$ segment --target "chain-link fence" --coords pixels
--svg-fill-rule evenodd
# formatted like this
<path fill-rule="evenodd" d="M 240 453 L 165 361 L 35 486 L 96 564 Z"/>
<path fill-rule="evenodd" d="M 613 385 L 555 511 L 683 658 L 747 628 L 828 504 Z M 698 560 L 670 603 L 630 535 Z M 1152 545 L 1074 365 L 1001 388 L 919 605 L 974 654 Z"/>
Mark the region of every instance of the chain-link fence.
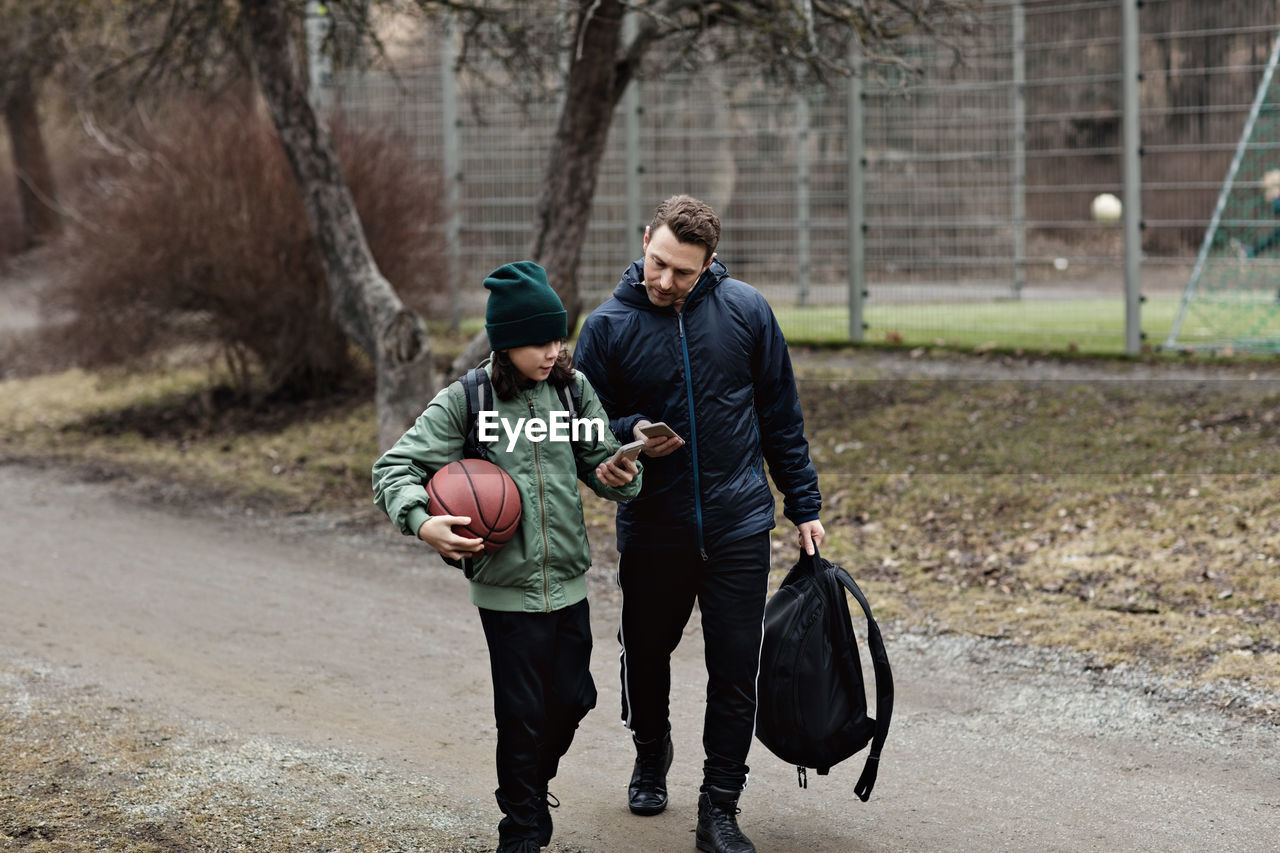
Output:
<path fill-rule="evenodd" d="M 1126 348 L 1126 289 L 1140 288 L 1143 337 L 1154 344 L 1163 342 L 1176 313 L 1280 26 L 1280 4 L 1271 0 L 1146 0 L 1136 7 L 1137 33 L 1126 39 L 1125 0 L 986 0 L 972 31 L 904 44 L 906 60 L 918 73 L 891 66 L 863 68 L 856 78 L 795 93 L 759 79 L 750 62 L 635 82 L 615 116 L 579 274 L 588 309 L 606 297 L 625 265 L 640 254 L 640 235 L 654 204 L 672 193 L 687 192 L 713 203 L 724 221 L 719 256 L 734 275 L 762 288 L 795 337 L 1065 346 L 1114 351 Z M 477 284 L 491 268 L 528 252 L 534 199 L 545 168 L 558 107 L 553 98 L 519 104 L 509 89 L 451 73 L 449 44 L 437 35 L 421 44 L 419 64 L 395 78 L 372 74 L 340 78 L 334 97 L 347 115 L 395 120 L 417 141 L 425 167 L 455 176 L 455 216 L 448 224 L 461 314 L 476 313 L 484 296 Z M 1102 192 L 1125 198 L 1126 169 L 1140 180 L 1140 280 L 1127 276 L 1124 226 L 1091 217 L 1091 201 Z M 1133 68 L 1138 109 L 1126 138 L 1126 68 Z M 1212 330 L 1186 328 L 1186 339 Z"/>

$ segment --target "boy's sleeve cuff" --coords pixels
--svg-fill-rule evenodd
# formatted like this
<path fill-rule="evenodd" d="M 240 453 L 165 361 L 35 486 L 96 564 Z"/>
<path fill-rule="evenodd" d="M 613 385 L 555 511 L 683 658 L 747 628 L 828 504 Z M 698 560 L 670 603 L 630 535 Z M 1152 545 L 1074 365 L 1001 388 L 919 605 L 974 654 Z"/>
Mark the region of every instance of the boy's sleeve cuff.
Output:
<path fill-rule="evenodd" d="M 425 507 L 421 505 L 416 505 L 407 512 L 405 518 L 408 529 L 403 532 L 407 535 L 416 537 L 419 529 L 424 522 L 428 520 L 431 516 Z"/>

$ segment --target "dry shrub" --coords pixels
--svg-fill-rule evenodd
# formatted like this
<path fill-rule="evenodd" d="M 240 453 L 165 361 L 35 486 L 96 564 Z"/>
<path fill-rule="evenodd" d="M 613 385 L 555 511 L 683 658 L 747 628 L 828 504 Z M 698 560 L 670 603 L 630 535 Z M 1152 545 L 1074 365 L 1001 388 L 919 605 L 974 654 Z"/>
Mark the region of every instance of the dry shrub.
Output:
<path fill-rule="evenodd" d="M 447 310 L 449 272 L 445 234 L 446 213 L 444 184 L 439 172 L 414 157 L 412 140 L 388 127 L 356 129 L 339 118 L 335 121 L 333 130 L 342 168 L 365 229 L 366 239 L 380 270 L 406 304 L 425 317 Z"/>
<path fill-rule="evenodd" d="M 242 393 L 253 387 L 269 395 L 302 398 L 319 396 L 351 376 L 354 366 L 350 344 L 333 319 L 319 255 L 301 204 L 301 195 L 271 122 L 259 111 L 225 103 L 175 107 L 141 147 L 101 164 L 77 206 L 79 224 L 67 233 L 65 271 L 49 307 L 63 314 L 62 339 L 86 367 L 125 363 L 187 343 L 213 343 L 224 356 Z M 335 143 L 374 258 L 407 303 L 421 310 L 444 275 L 443 215 L 438 176 L 415 160 L 407 140 L 381 129 L 349 130 L 335 126 Z"/>

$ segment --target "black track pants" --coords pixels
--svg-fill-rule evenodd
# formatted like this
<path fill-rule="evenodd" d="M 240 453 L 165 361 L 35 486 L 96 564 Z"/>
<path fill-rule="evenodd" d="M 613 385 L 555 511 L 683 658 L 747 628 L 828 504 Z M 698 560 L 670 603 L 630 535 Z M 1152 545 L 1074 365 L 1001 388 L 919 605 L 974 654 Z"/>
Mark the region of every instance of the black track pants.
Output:
<path fill-rule="evenodd" d="M 596 703 L 597 693 L 589 668 L 592 641 L 587 600 L 551 613 L 517 613 L 479 609 L 490 655 L 497 734 L 497 798 L 510 821 L 525 828 L 533 825 L 532 800 L 557 773 L 559 759 L 568 751 L 579 723 Z"/>
<path fill-rule="evenodd" d="M 696 599 L 700 609 L 708 683 L 703 738 L 705 754 L 703 790 L 712 787 L 739 792 L 744 786 L 748 770 L 746 760 L 755 729 L 756 686 L 769 565 L 769 541 L 767 531 L 720 547 L 704 561 L 699 552 L 630 548 L 620 556 L 619 583 L 623 592 L 622 624 L 618 635 L 621 643 L 622 717 L 635 736 L 643 741 L 663 736 L 669 727 L 670 656 L 679 643 Z"/>

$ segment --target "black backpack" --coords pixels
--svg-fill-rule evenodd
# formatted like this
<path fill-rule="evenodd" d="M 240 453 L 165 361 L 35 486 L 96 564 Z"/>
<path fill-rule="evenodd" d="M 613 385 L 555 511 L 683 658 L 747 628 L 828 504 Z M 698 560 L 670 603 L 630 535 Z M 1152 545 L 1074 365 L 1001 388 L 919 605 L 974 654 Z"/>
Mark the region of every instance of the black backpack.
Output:
<path fill-rule="evenodd" d="M 870 753 L 854 791 L 862 801 L 868 800 L 876 779 L 881 751 L 887 737 L 893 704 L 892 674 L 881 635 L 864 594 L 846 570 L 816 555 L 803 554 L 766 605 L 758 687 L 756 734 L 761 743 L 779 758 L 797 767 L 800 787 L 807 787 L 806 767 L 814 767 L 820 776 L 870 743 Z M 876 718 L 869 718 L 859 653 L 844 589 L 855 596 L 867 618 L 867 634 L 876 682 Z"/>
<path fill-rule="evenodd" d="M 464 390 L 467 407 L 462 454 L 464 458 L 489 460 L 489 453 L 486 445 L 480 441 L 478 434 L 479 412 L 494 409 L 494 397 L 490 377 L 483 364 L 471 369 L 459 379 Z M 556 388 L 562 404 L 568 412 L 570 421 L 576 418 L 581 406 L 581 390 L 575 378 L 567 387 Z M 440 556 L 447 564 L 461 569 L 468 580 L 474 576 L 473 558 L 456 559 Z"/>

